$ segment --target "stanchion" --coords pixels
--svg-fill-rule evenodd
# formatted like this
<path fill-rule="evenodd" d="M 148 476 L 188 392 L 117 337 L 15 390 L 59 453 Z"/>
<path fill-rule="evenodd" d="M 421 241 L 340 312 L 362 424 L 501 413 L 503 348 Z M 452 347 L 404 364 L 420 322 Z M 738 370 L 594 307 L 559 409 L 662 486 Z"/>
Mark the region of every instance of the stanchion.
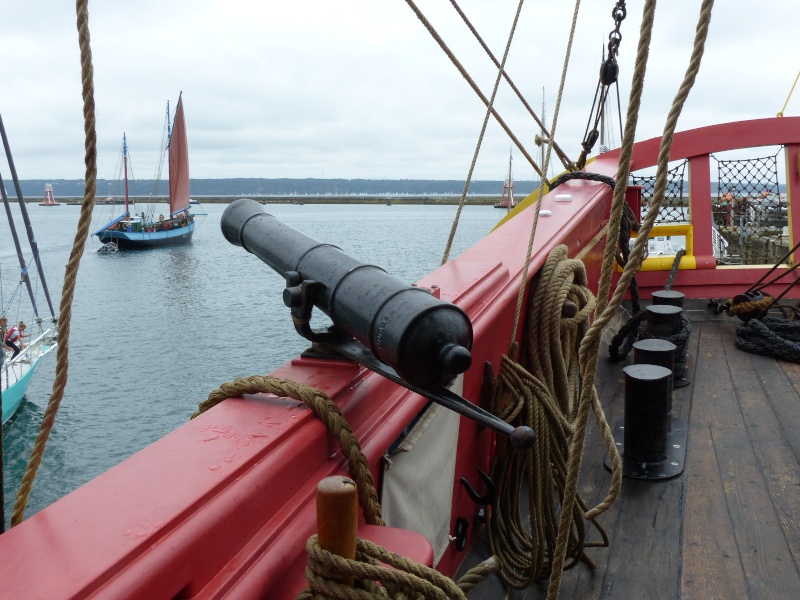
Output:
<path fill-rule="evenodd" d="M 316 497 L 317 509 L 318 544 L 321 548 L 344 558 L 355 560 L 356 552 L 358 525 L 358 500 L 356 484 L 352 479 L 342 476 L 332 476 L 324 479 L 318 484 Z M 352 586 L 355 582 L 351 579 L 343 579 L 342 583 Z"/>

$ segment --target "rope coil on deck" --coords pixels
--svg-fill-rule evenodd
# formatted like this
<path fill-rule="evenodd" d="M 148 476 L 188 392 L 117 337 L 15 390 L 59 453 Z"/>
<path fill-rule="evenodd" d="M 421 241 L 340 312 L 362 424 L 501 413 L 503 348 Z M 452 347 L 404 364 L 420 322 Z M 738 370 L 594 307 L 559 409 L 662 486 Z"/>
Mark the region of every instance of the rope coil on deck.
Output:
<path fill-rule="evenodd" d="M 800 363 L 800 323 L 777 317 L 765 317 L 761 319 L 752 319 L 738 326 L 736 331 L 735 346 L 741 350 L 792 362 Z"/>
<path fill-rule="evenodd" d="M 517 363 L 513 357 L 504 356 L 495 382 L 493 411 L 506 421 L 531 426 L 537 433 L 536 444 L 529 450 L 512 452 L 502 440 L 498 440 L 498 450 L 492 464 L 491 477 L 500 491 L 487 522 L 490 550 L 499 556 L 504 566 L 499 576 L 509 588 L 523 589 L 533 582 L 550 576 L 558 537 L 559 515 L 568 469 L 570 446 L 582 383 L 579 372 L 578 348 L 588 326 L 595 299 L 587 287 L 585 268 L 579 260 L 568 259 L 566 246 L 558 246 L 550 255 L 543 268 L 537 289 L 531 296 L 527 337 L 531 343 L 527 350 L 525 366 Z M 594 518 L 590 519 L 600 533 L 602 542 L 587 542 L 586 504 L 577 496 L 571 514 L 566 569 L 582 561 L 593 566 L 583 549 L 592 546 L 607 546 L 608 538 Z M 523 516 L 520 499 L 527 488 L 527 515 Z M 605 422 L 601 409 L 596 415 L 599 421 Z M 607 443 L 614 445 L 609 428 Z M 521 524 L 530 518 L 530 529 Z"/>

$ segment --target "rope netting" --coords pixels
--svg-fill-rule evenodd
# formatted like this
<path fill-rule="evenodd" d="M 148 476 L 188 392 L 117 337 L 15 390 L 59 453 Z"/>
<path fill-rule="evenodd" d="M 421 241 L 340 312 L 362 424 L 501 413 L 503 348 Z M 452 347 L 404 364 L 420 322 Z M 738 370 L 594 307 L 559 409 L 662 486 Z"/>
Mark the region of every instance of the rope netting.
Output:
<path fill-rule="evenodd" d="M 686 168 L 688 161 L 684 160 L 667 171 L 665 197 L 655 223 L 684 223 L 689 221 L 690 217 L 687 192 L 687 182 L 685 176 Z M 631 185 L 642 186 L 642 195 L 641 214 L 636 216 L 640 218 L 644 216 L 653 200 L 655 191 L 656 175 L 650 176 L 631 175 L 630 181 Z"/>
<path fill-rule="evenodd" d="M 746 159 L 723 160 L 711 155 L 717 164 L 718 180 L 718 194 L 712 210 L 714 223 L 728 243 L 726 262 L 730 264 L 773 264 L 789 247 L 789 236 L 784 234 L 784 229 L 788 224 L 788 202 L 781 189 L 778 165 L 781 151 L 773 155 Z"/>

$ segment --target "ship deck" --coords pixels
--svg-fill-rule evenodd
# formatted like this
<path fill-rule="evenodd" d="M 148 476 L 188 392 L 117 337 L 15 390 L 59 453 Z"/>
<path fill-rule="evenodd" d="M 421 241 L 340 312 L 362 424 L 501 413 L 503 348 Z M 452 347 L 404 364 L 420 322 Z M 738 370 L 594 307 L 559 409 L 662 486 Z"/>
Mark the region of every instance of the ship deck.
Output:
<path fill-rule="evenodd" d="M 673 416 L 688 424 L 688 436 L 685 471 L 670 480 L 652 481 L 624 478 L 620 499 L 599 520 L 611 538 L 609 548 L 587 548 L 586 553 L 597 565 L 593 571 L 582 563 L 563 574 L 560 598 L 628 598 L 796 598 L 800 593 L 800 365 L 739 351 L 734 344 L 737 319 L 714 316 L 700 306 L 687 305 L 685 312 L 692 322 L 687 375 L 693 383 L 673 392 Z M 602 447 L 595 427 L 589 435 L 583 463 L 580 494 L 593 507 L 607 492 L 611 474 L 603 468 Z M 631 359 L 616 364 L 601 359 L 598 374 L 598 387 L 612 430 L 624 414 L 624 368 Z M 486 581 L 469 595 L 473 598 L 505 597 L 498 581 Z M 508 598 L 546 598 L 546 581 L 523 592 L 510 591 Z M 589 533 L 599 540 L 596 530 Z"/>

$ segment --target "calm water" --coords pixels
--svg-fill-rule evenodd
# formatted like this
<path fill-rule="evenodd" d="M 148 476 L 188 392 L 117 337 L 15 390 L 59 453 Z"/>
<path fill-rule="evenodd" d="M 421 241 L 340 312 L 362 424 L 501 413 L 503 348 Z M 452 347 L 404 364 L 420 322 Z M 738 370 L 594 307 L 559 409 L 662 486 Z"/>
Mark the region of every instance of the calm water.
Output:
<path fill-rule="evenodd" d="M 283 279 L 252 255 L 228 243 L 220 233 L 219 221 L 226 205 L 204 205 L 207 215 L 189 246 L 111 255 L 97 255 L 98 240 L 90 239 L 81 262 L 73 307 L 67 389 L 26 509 L 26 518 L 185 422 L 210 391 L 239 376 L 268 373 L 308 346 L 294 331 L 282 299 Z M 439 264 L 456 207 L 361 205 L 272 205 L 264 208 L 275 216 L 314 239 L 335 244 L 359 260 L 378 265 L 411 284 Z M 4 426 L 5 502 L 7 520 L 52 388 L 56 355 L 52 353 L 36 375 L 17 414 Z M 54 305 L 59 306 L 65 266 L 71 250 L 80 206 L 41 207 L 28 204 Z M 459 253 L 488 232 L 503 214 L 491 206 L 465 207 L 451 257 Z M 4 290 L 18 273 L 13 250 L 0 250 Z M 8 241 L 7 225 L 2 218 L 0 240 Z"/>

